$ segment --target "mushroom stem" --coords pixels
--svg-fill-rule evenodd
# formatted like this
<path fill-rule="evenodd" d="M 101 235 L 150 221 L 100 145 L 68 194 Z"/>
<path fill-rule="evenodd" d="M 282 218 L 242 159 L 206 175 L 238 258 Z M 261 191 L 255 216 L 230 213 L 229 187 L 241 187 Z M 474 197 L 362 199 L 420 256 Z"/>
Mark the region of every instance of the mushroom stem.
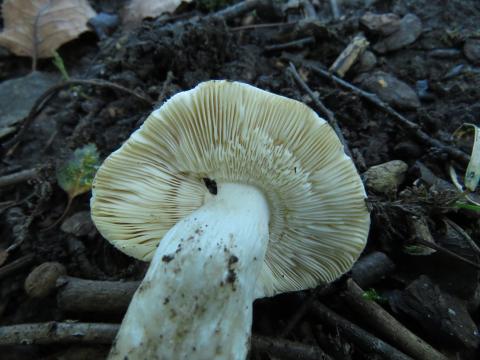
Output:
<path fill-rule="evenodd" d="M 203 206 L 179 222 L 165 235 L 156 251 L 147 274 L 134 296 L 112 348 L 109 359 L 225 359 L 245 359 L 248 351 L 252 319 L 252 302 L 259 295 L 257 281 L 262 270 L 268 242 L 269 211 L 268 204 L 262 192 L 252 186 L 228 183 L 218 185 L 218 194 L 209 196 Z"/>

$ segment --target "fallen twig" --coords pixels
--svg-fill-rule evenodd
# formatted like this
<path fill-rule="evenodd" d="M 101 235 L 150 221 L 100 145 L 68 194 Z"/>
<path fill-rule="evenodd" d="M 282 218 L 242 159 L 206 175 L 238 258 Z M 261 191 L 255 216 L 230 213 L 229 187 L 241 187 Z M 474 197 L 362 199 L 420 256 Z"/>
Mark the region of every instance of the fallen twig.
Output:
<path fill-rule="evenodd" d="M 245 1 L 235 4 L 219 11 L 206 17 L 211 19 L 217 18 L 221 19 L 226 20 L 239 16 L 255 9 L 261 4 L 262 0 L 245 0 Z"/>
<path fill-rule="evenodd" d="M 368 353 L 374 353 L 383 359 L 394 360 L 412 360 L 412 358 L 408 356 L 354 324 L 334 312 L 320 302 L 316 301 L 311 308 L 313 314 L 319 318 L 323 323 L 327 324 L 331 327 L 336 328 L 346 338 Z"/>
<path fill-rule="evenodd" d="M 421 239 L 417 237 L 418 238 L 415 238 L 414 242 L 425 246 L 438 251 L 445 254 L 457 259 L 458 260 L 470 265 L 478 269 L 480 269 L 480 264 L 472 261 L 466 258 L 435 243 L 432 243 Z"/>
<path fill-rule="evenodd" d="M 0 188 L 18 184 L 24 182 L 25 182 L 35 177 L 38 173 L 38 169 L 26 169 L 28 170 L 24 170 L 11 174 L 5 175 L 0 177 Z"/>
<path fill-rule="evenodd" d="M 393 271 L 395 266 L 388 256 L 380 252 L 373 252 L 363 257 L 356 262 L 352 270 L 352 278 L 357 282 L 363 284 L 363 286 L 371 286 Z M 288 335 L 300 321 L 308 311 L 314 300 L 321 296 L 325 296 L 331 294 L 335 288 L 329 285 L 317 287 L 303 303 L 289 320 L 286 325 L 279 334 L 280 337 L 284 337 Z"/>
<path fill-rule="evenodd" d="M 269 45 L 265 46 L 265 50 L 268 51 L 277 51 L 289 49 L 302 48 L 306 45 L 315 43 L 315 39 L 313 36 L 310 36 L 284 43 L 278 44 Z"/>
<path fill-rule="evenodd" d="M 38 323 L 4 326 L 0 327 L 0 346 L 31 345 L 72 344 L 72 343 L 89 344 L 104 344 L 108 345 L 112 343 L 120 327 L 120 324 L 94 323 L 58 322 L 49 322 L 45 323 Z M 293 359 L 316 360 L 321 359 L 328 360 L 331 358 L 318 347 L 290 341 L 282 339 L 274 339 L 262 336 L 253 335 L 252 340 L 252 348 L 257 351 L 269 353 L 280 359 L 289 360 Z"/>
<path fill-rule="evenodd" d="M 334 113 L 324 105 L 318 97 L 313 92 L 303 79 L 302 79 L 293 63 L 291 63 L 288 69 L 297 83 L 310 97 L 320 112 L 325 116 L 339 138 L 344 147 L 346 154 L 350 157 L 352 157 L 350 150 L 343 135 L 343 133 L 339 126 L 335 117 Z"/>
<path fill-rule="evenodd" d="M 57 280 L 58 291 L 57 294 L 57 303 L 61 310 L 72 312 L 97 312 L 120 313 L 125 312 L 133 295 L 141 282 L 99 281 L 82 279 L 70 277 L 62 277 Z"/>
<path fill-rule="evenodd" d="M 359 259 L 354 265 L 351 272 L 352 273 L 351 277 L 356 283 L 363 287 L 371 286 L 387 276 L 395 270 L 395 265 L 391 259 L 383 252 L 375 251 Z"/>
<path fill-rule="evenodd" d="M 34 256 L 33 254 L 28 254 L 8 264 L 1 267 L 0 268 L 0 280 L 8 276 L 25 267 L 29 266 L 33 262 Z"/>
<path fill-rule="evenodd" d="M 278 358 L 286 360 L 296 360 L 300 359 L 305 360 L 331 360 L 330 356 L 317 346 L 309 345 L 304 344 L 283 339 L 275 339 L 256 335 L 252 337 L 252 347 L 255 351 L 263 353 L 268 353 Z"/>
<path fill-rule="evenodd" d="M 342 79 L 345 74 L 352 66 L 363 53 L 370 44 L 362 33 L 355 36 L 347 46 L 340 54 L 334 62 L 329 69 L 329 72 L 338 74 Z"/>
<path fill-rule="evenodd" d="M 276 23 L 265 23 L 255 24 L 245 25 L 234 27 L 229 28 L 229 31 L 236 32 L 247 30 L 252 30 L 269 28 L 282 27 L 289 27 L 289 26 L 293 27 L 298 23 L 296 22 L 278 22 Z"/>
<path fill-rule="evenodd" d="M 330 0 L 330 4 L 332 12 L 332 17 L 333 15 L 334 20 L 338 20 L 340 17 L 340 12 L 338 4 L 336 0 Z"/>
<path fill-rule="evenodd" d="M 429 360 L 448 360 L 445 356 L 411 332 L 379 305 L 374 301 L 365 299 L 363 295 L 364 291 L 351 279 L 347 281 L 347 289 L 341 295 L 347 302 L 349 306 L 353 309 L 371 326 L 376 330 L 378 330 L 380 335 L 398 346 L 403 351 L 416 359 Z"/>
<path fill-rule="evenodd" d="M 330 80 L 362 97 L 391 115 L 397 122 L 400 126 L 404 128 L 414 135 L 417 139 L 430 146 L 435 147 L 447 154 L 452 158 L 466 165 L 470 161 L 470 156 L 453 146 L 445 144 L 438 140 L 433 138 L 421 129 L 419 125 L 409 120 L 395 110 L 389 105 L 381 100 L 376 94 L 365 91 L 350 83 L 334 75 L 311 61 L 303 60 L 300 65 L 316 73 L 322 77 Z M 286 59 L 294 62 L 299 60 L 286 56 Z"/>
<path fill-rule="evenodd" d="M 28 129 L 38 115 L 52 98 L 60 91 L 71 86 L 84 85 L 108 88 L 130 94 L 137 99 L 149 105 L 153 105 L 153 101 L 145 95 L 141 95 L 123 86 L 105 80 L 93 79 L 71 79 L 55 85 L 46 90 L 35 102 L 28 115 L 24 118 L 21 128 L 15 137 L 3 144 L 2 153 L 6 151 L 7 155 L 11 155 L 26 133 Z"/>
<path fill-rule="evenodd" d="M 119 324 L 91 323 L 61 322 L 46 322 L 48 323 L 25 324 L 6 326 L 0 327 L 0 345 L 28 345 L 37 344 L 41 345 L 65 343 L 111 344 L 119 328 Z"/>

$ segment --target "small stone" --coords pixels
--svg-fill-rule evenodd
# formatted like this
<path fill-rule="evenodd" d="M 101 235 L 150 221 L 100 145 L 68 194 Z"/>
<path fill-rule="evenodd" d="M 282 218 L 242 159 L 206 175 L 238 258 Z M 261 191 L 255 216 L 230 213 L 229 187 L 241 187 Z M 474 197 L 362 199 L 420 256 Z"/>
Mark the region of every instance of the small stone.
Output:
<path fill-rule="evenodd" d="M 381 71 L 377 71 L 370 74 L 362 74 L 353 81 L 359 83 L 361 87 L 368 91 L 375 93 L 384 101 L 395 107 L 403 109 L 417 109 L 420 105 L 420 101 L 414 90 L 407 84 L 390 74 Z"/>
<path fill-rule="evenodd" d="M 355 66 L 355 72 L 360 73 L 367 72 L 371 70 L 375 67 L 377 63 L 377 59 L 374 53 L 370 51 L 366 50 L 360 57 L 357 64 Z"/>
<path fill-rule="evenodd" d="M 94 225 L 90 215 L 90 211 L 82 211 L 75 214 L 68 218 L 63 222 L 61 226 L 61 230 L 66 233 L 74 235 L 78 237 L 86 236 L 94 230 Z"/>
<path fill-rule="evenodd" d="M 468 60 L 475 64 L 480 64 L 480 39 L 467 39 L 465 43 L 463 49 L 464 53 Z"/>
<path fill-rule="evenodd" d="M 393 13 L 377 14 L 368 12 L 360 18 L 360 24 L 364 26 L 368 31 L 374 34 L 381 34 L 379 35 L 387 36 L 399 30 L 401 20 L 399 16 Z"/>
<path fill-rule="evenodd" d="M 408 167 L 406 163 L 400 160 L 394 160 L 382 164 L 370 167 L 362 176 L 367 187 L 374 192 L 389 195 L 393 195 L 397 190 L 399 186 L 404 180 L 406 171 L 407 171 Z"/>
<path fill-rule="evenodd" d="M 58 76 L 46 73 L 37 72 L 33 72 L 23 77 L 4 81 L 0 85 L 0 128 L 7 127 L 15 124 L 27 116 L 36 100 L 49 88 L 57 82 Z"/>
<path fill-rule="evenodd" d="M 374 47 L 374 50 L 382 54 L 391 51 L 397 50 L 409 45 L 415 42 L 422 33 L 422 24 L 420 19 L 416 15 L 412 14 L 407 14 L 401 19 L 399 29 L 386 38 L 377 43 Z"/>
<path fill-rule="evenodd" d="M 24 284 L 25 290 L 28 295 L 33 298 L 42 298 L 48 296 L 56 286 L 56 282 L 59 277 L 66 274 L 66 270 L 64 266 L 57 262 L 46 262 L 33 269 L 31 273 L 27 277 Z"/>

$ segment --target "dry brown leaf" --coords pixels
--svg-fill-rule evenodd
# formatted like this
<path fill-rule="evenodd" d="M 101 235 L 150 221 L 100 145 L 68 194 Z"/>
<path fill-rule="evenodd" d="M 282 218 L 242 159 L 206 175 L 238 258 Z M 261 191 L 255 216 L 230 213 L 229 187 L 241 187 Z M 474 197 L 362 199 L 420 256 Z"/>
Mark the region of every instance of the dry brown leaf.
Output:
<path fill-rule="evenodd" d="M 0 33 L 0 44 L 19 56 L 28 56 L 34 59 L 52 57 L 55 50 L 65 43 L 76 38 L 82 33 L 89 30 L 86 23 L 89 19 L 96 15 L 95 11 L 91 8 L 87 0 L 4 0 L 2 10 L 4 21 L 4 31 Z"/>
<path fill-rule="evenodd" d="M 191 3 L 193 0 L 132 0 L 126 8 L 124 14 L 124 23 L 131 24 L 140 23 L 143 19 L 148 18 L 154 18 L 159 16 L 165 13 L 172 13 L 183 3 Z"/>

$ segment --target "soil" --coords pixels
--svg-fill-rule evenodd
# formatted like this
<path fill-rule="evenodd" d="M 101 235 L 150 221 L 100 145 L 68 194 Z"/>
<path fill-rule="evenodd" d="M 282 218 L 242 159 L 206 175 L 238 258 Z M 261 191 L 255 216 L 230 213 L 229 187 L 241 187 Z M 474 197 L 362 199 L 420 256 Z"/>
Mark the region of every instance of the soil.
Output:
<path fill-rule="evenodd" d="M 290 60 L 294 59 L 299 72 L 310 87 L 336 116 L 359 172 L 363 173 L 372 166 L 395 160 L 405 161 L 408 169 L 393 191 L 383 193 L 367 188 L 372 215 L 372 225 L 365 255 L 377 250 L 386 253 L 395 263 L 395 270 L 368 287 L 374 288 L 381 304 L 408 328 L 445 354 L 456 359 L 479 359 L 477 328 L 480 324 L 479 269 L 440 250 L 426 256 L 413 253 L 424 250 L 414 240 L 425 238 L 415 220 L 421 219 L 436 244 L 475 263 L 480 263 L 480 254 L 472 249 L 471 241 L 480 246 L 480 212 L 458 209 L 451 200 L 458 196 L 450 180 L 447 166 L 453 162 L 462 174 L 466 165 L 451 160 L 446 152 L 422 142 L 384 111 L 356 94 L 320 76 L 302 63 L 307 60 L 321 66 L 330 66 L 355 35 L 363 30 L 372 45 L 384 36 L 367 32 L 358 21 L 367 10 L 376 13 L 393 12 L 401 18 L 408 13 L 418 15 L 422 24 L 421 36 L 412 43 L 397 50 L 375 54 L 376 62 L 365 74 L 383 71 L 409 85 L 419 98 L 419 106 L 396 108 L 400 113 L 418 125 L 432 138 L 452 145 L 451 134 L 464 123 L 480 124 L 480 60 L 465 56 L 464 43 L 479 37 L 480 5 L 476 0 L 433 1 L 418 0 L 340 1 L 342 17 L 334 21 L 328 1 L 313 3 L 320 25 L 313 30 L 296 31 L 289 23 L 298 24 L 306 17 L 300 6 L 294 4 L 279 17 L 272 11 L 258 11 L 228 20 L 208 18 L 205 7 L 200 11 L 192 5 L 174 18 L 151 19 L 134 28 L 126 29 L 121 25 L 101 40 L 91 33 L 60 48 L 59 52 L 72 78 L 109 80 L 152 100 L 153 106 L 122 91 L 97 86 L 67 87 L 56 94 L 38 115 L 15 150 L 1 159 L 0 176 L 35 167 L 42 169 L 29 181 L 0 189 L 0 249 L 14 245 L 2 267 L 32 253 L 35 260 L 0 278 L 0 325 L 66 320 L 120 323 L 122 315 L 66 313 L 56 305 L 55 293 L 43 299 L 32 299 L 24 291 L 24 281 L 34 267 L 45 262 L 58 262 L 64 265 L 69 276 L 95 280 L 141 280 L 147 265 L 115 250 L 94 228 L 88 216 L 77 216 L 77 230 L 67 232 L 62 224 L 47 230 L 61 215 L 67 203 L 67 196 L 57 183 L 56 170 L 75 149 L 91 142 L 96 145 L 103 160 L 139 127 L 151 111 L 177 92 L 190 89 L 202 81 L 213 79 L 237 80 L 301 101 L 320 111 L 287 70 Z M 309 316 L 304 316 L 288 335 L 288 339 L 316 345 L 317 331 L 324 335 L 323 349 L 335 359 L 374 359 L 382 357 L 355 344 L 341 333 Z M 310 290 L 256 301 L 253 333 L 276 337 L 310 295 Z M 2 359 L 57 359 L 104 358 L 109 346 L 56 344 L 27 346 L 18 344 L 2 352 Z M 4 52 L 0 58 L 0 80 L 6 80 L 28 75 L 31 61 Z M 335 293 L 318 297 L 321 301 L 346 318 L 375 334 L 377 329 L 362 324 L 360 317 Z M 66 218 L 89 210 L 89 192 L 75 198 Z M 314 42 L 278 50 L 266 50 L 268 46 L 286 43 L 312 35 Z M 93 5 L 97 11 L 120 12 L 122 3 L 99 1 Z M 463 315 L 460 320 L 446 320 L 443 310 L 456 308 Z M 38 63 L 38 71 L 58 73 L 49 59 Z M 358 85 L 359 68 L 354 66 L 343 79 Z M 252 351 L 252 359 L 269 359 L 269 355 Z M 427 283 L 429 291 L 424 293 L 416 287 Z M 0 139 L 3 145 L 13 138 L 13 134 Z M 252 26 L 266 23 L 284 23 L 276 26 Z M 337 282 L 341 289 L 348 274 Z M 470 147 L 461 147 L 469 154 Z"/>

